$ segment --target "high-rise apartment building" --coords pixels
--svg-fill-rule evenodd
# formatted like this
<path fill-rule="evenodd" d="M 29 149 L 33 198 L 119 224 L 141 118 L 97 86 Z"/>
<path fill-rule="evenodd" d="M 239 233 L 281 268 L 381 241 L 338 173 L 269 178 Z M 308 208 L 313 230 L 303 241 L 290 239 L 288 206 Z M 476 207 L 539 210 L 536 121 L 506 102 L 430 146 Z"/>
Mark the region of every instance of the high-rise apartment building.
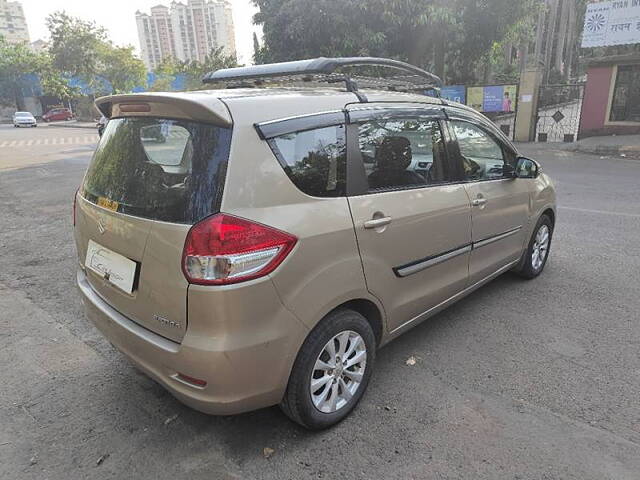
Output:
<path fill-rule="evenodd" d="M 25 17 L 21 3 L 14 1 L 0 0 L 0 34 L 10 43 L 30 42 L 30 40 Z"/>
<path fill-rule="evenodd" d="M 236 55 L 235 38 L 231 6 L 226 0 L 188 0 L 186 4 L 181 2 L 172 2 L 170 8 L 162 5 L 153 7 L 150 14 L 136 12 L 136 18 L 140 43 L 142 58 L 148 69 L 154 69 L 165 58 L 172 56 L 181 61 L 192 60 L 203 61 L 210 51 L 222 46 L 226 55 Z"/>

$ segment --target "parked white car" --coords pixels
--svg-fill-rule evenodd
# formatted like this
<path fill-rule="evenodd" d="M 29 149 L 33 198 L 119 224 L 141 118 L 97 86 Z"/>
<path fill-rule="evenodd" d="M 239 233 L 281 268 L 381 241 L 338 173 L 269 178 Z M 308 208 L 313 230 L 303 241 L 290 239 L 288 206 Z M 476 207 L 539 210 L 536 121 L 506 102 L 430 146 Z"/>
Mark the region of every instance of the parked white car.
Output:
<path fill-rule="evenodd" d="M 34 116 L 29 112 L 16 112 L 13 116 L 13 123 L 16 128 L 23 126 L 33 127 L 37 127 L 37 122 Z"/>

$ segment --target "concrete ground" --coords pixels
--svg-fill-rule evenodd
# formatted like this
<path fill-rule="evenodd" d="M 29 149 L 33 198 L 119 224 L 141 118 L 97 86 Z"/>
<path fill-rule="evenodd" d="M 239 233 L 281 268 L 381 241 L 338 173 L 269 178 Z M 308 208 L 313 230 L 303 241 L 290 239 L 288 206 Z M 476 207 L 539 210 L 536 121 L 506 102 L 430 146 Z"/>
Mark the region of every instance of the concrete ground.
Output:
<path fill-rule="evenodd" d="M 82 137 L 85 131 L 70 129 L 47 129 L 49 142 L 27 144 L 46 129 L 15 130 L 0 125 L 0 143 L 17 140 L 13 146 L 0 147 L 0 461 L 1 479 L 269 479 L 523 479 L 638 480 L 640 473 L 640 241 L 639 162 L 566 152 L 553 145 L 521 147 L 523 152 L 540 160 L 557 183 L 560 210 L 551 258 L 542 277 L 528 283 L 508 273 L 379 351 L 375 375 L 361 404 L 351 417 L 331 430 L 312 434 L 290 423 L 276 407 L 234 417 L 210 417 L 185 408 L 151 380 L 138 372 L 86 322 L 74 284 L 76 259 L 71 234 L 71 200 L 86 167 L 93 145 L 65 139 Z M 418 360 L 412 367 L 404 362 L 412 355 Z M 274 449 L 266 459 L 264 448 Z"/>
<path fill-rule="evenodd" d="M 640 159 L 640 135 L 608 135 L 610 136 L 592 137 L 585 138 L 577 142 L 563 146 L 568 150 L 584 153 L 588 153 L 607 156 L 614 156 Z"/>

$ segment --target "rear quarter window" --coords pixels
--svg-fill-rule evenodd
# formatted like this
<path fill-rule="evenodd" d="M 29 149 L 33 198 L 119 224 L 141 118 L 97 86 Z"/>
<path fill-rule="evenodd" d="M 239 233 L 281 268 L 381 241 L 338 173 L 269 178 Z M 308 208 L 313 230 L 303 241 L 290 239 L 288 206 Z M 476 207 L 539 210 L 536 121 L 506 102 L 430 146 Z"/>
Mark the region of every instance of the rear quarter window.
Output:
<path fill-rule="evenodd" d="M 346 153 L 345 130 L 344 125 L 339 125 L 290 133 L 270 139 L 269 143 L 274 153 L 290 179 L 305 194 L 316 197 L 335 197 L 344 196 L 346 192 Z"/>

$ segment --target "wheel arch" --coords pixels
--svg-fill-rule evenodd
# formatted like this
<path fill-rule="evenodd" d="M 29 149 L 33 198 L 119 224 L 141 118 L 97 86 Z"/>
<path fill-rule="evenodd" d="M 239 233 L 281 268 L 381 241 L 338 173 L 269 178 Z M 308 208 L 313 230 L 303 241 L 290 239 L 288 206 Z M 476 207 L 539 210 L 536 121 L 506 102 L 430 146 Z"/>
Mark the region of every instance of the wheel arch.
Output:
<path fill-rule="evenodd" d="M 555 227 L 556 218 L 556 214 L 554 210 L 551 208 L 546 208 L 548 209 L 544 210 L 540 216 L 547 215 L 550 219 L 552 223 L 552 226 Z"/>
<path fill-rule="evenodd" d="M 362 298 L 347 301 L 337 306 L 333 309 L 327 315 L 338 309 L 351 309 L 361 314 L 367 321 L 370 325 L 374 333 L 376 340 L 376 344 L 380 345 L 382 341 L 384 330 L 384 322 L 382 312 L 376 304 L 370 300 Z"/>

